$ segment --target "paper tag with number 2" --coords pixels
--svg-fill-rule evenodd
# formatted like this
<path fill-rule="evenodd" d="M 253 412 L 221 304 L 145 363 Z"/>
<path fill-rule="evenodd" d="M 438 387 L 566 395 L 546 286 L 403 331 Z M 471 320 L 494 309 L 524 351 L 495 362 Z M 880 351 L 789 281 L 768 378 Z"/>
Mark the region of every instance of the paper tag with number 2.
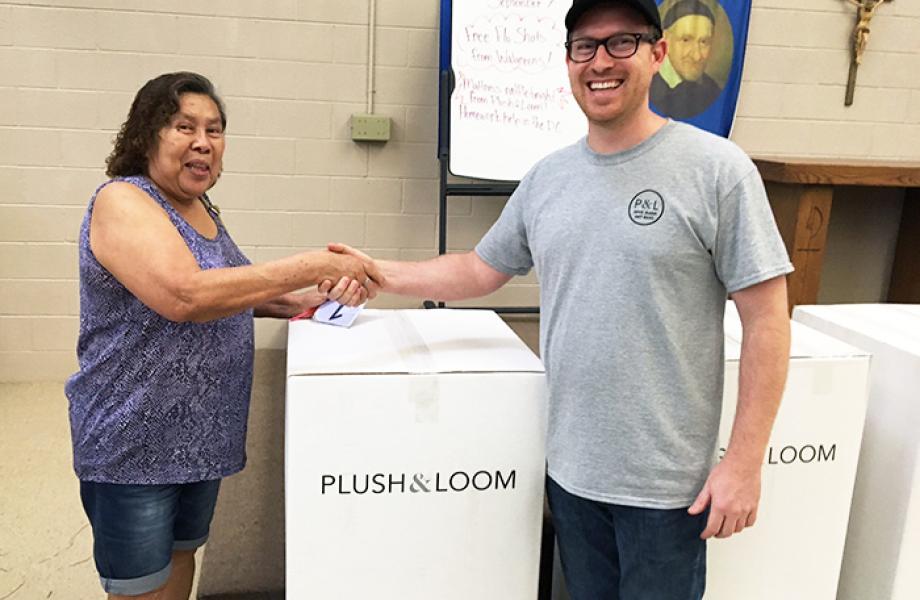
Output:
<path fill-rule="evenodd" d="M 323 323 L 349 328 L 363 308 L 364 304 L 354 307 L 349 307 L 332 300 L 328 300 L 318 308 L 312 318 L 316 321 Z"/>

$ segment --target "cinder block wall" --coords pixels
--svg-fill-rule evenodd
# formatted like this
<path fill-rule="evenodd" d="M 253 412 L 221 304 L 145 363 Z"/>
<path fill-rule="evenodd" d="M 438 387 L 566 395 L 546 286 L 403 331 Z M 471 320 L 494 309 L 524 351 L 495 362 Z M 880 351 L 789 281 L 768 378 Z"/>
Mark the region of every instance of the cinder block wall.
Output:
<path fill-rule="evenodd" d="M 59 386 L 12 382 L 62 381 L 74 370 L 78 307 L 75 240 L 87 200 L 103 177 L 104 159 L 135 92 L 147 79 L 167 71 L 190 69 L 210 76 L 226 99 L 230 122 L 225 175 L 212 193 L 235 239 L 255 262 L 340 240 L 384 258 L 422 259 L 436 254 L 438 0 L 377 0 L 375 111 L 393 118 L 393 137 L 386 145 L 356 144 L 349 139 L 348 116 L 366 109 L 368 0 L 211 0 L 202 2 L 119 0 L 0 1 L 0 417 L 0 479 L 9 483 L 0 497 L 0 530 L 19 533 L 0 537 L 0 598 L 46 597 L 50 593 L 76 599 L 99 597 L 89 561 L 89 541 L 67 466 L 66 404 Z M 920 160 L 920 18 L 920 2 L 897 0 L 878 9 L 852 108 L 843 107 L 854 8 L 843 0 L 754 0 L 746 70 L 733 138 L 753 155 Z M 278 533 L 278 504 L 264 490 L 280 491 L 278 387 L 284 323 L 261 322 L 257 330 L 259 383 L 251 425 L 249 469 L 226 487 L 202 578 L 203 592 L 269 589 L 282 585 L 283 546 Z M 502 199 L 456 198 L 450 202 L 450 244 L 456 250 L 470 248 L 500 213 Z M 537 301 L 533 276 L 519 279 L 483 303 L 526 305 Z M 891 222 L 858 241 L 861 255 L 893 234 Z M 47 531 L 21 527 L 21 514 L 46 514 Z M 375 307 L 417 306 L 417 301 L 382 296 Z M 845 258 L 835 267 L 830 247 L 825 271 L 847 272 Z M 54 471 L 45 471 L 44 453 L 53 457 Z M 533 344 L 533 325 L 524 323 L 525 334 Z M 25 444 L 20 441 L 54 440 L 54 444 Z M 48 476 L 23 478 L 24 469 Z"/>
<path fill-rule="evenodd" d="M 74 342 L 78 326 L 76 239 L 87 199 L 104 178 L 104 160 L 136 90 L 148 79 L 166 71 L 193 70 L 212 78 L 226 101 L 229 120 L 225 175 L 211 193 L 235 239 L 253 261 L 268 260 L 337 240 L 361 247 L 378 257 L 420 259 L 435 256 L 437 243 L 437 1 L 377 1 L 375 112 L 392 117 L 392 140 L 384 145 L 362 144 L 350 140 L 349 115 L 366 111 L 368 0 L 316 1 L 199 2 L 80 1 L 0 3 L 0 286 L 0 381 L 62 380 L 75 369 Z M 451 241 L 468 248 L 494 220 L 503 205 L 502 199 L 451 200 Z M 534 304 L 533 277 L 521 279 L 485 301 L 491 304 Z M 281 323 L 259 325 L 259 347 L 281 345 Z M 418 306 L 418 301 L 390 297 L 377 300 L 375 306 Z"/>
<path fill-rule="evenodd" d="M 73 350 L 77 327 L 76 236 L 87 198 L 103 179 L 103 162 L 135 91 L 144 81 L 162 72 L 183 69 L 199 71 L 213 79 L 226 99 L 230 121 L 225 175 L 212 194 L 236 240 L 254 261 L 266 260 L 338 240 L 359 246 L 380 257 L 418 259 L 434 256 L 437 242 L 437 0 L 377 0 L 375 111 L 393 118 L 393 139 L 383 146 L 351 142 L 347 117 L 366 108 L 368 0 L 209 1 L 204 3 L 91 0 L 0 2 L 0 286 L 0 381 L 62 380 L 76 368 Z M 752 154 L 763 156 L 809 156 L 920 160 L 920 78 L 920 3 L 900 0 L 878 9 L 852 107 L 843 107 L 854 8 L 843 0 L 754 0 L 745 77 L 733 138 Z M 451 199 L 450 245 L 457 250 L 471 247 L 501 210 L 502 199 Z M 518 280 L 483 302 L 526 306 L 537 301 L 533 277 Z M 260 325 L 260 347 L 279 346 L 279 325 Z M 415 301 L 384 297 L 375 306 L 415 306 Z"/>
<path fill-rule="evenodd" d="M 752 155 L 790 157 L 869 158 L 883 160 L 920 160 L 920 146 L 916 142 L 920 133 L 920 40 L 916 33 L 920 28 L 920 3 L 913 1 L 896 1 L 880 6 L 872 22 L 868 47 L 858 71 L 854 105 L 845 108 L 843 101 L 850 60 L 849 46 L 855 19 L 855 7 L 846 0 L 754 0 L 744 80 L 733 138 Z"/>

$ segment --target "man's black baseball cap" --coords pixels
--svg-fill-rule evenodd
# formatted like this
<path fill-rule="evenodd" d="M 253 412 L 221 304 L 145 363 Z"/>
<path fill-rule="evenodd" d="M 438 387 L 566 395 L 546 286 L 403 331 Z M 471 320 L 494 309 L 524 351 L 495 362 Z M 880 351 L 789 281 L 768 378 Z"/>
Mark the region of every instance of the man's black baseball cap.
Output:
<path fill-rule="evenodd" d="M 575 0 L 567 13 L 565 19 L 565 25 L 568 32 L 571 33 L 572 29 L 576 26 L 580 18 L 589 10 L 599 5 L 608 4 L 621 4 L 630 6 L 644 16 L 648 22 L 656 28 L 659 33 L 662 31 L 661 20 L 657 5 L 655 0 Z"/>

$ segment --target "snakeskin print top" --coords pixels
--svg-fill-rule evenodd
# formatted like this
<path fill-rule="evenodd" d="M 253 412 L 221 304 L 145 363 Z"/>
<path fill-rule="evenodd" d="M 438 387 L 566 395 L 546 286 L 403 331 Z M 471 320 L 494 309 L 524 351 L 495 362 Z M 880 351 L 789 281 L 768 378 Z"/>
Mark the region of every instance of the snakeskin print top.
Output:
<path fill-rule="evenodd" d="M 95 259 L 89 243 L 89 225 L 96 196 L 106 182 L 93 195 L 82 224 L 79 238 L 80 330 L 77 351 L 80 370 L 68 380 L 65 389 L 69 402 L 75 473 L 81 480 L 112 483 L 149 484 L 184 483 L 221 478 L 241 470 L 245 463 L 245 440 L 254 355 L 252 310 L 203 323 L 180 323 L 167 320 L 143 304 Z M 249 265 L 213 210 L 209 209 L 219 229 L 215 240 L 202 236 L 178 214 L 146 177 L 117 178 L 139 187 L 161 205 L 203 269 Z"/>

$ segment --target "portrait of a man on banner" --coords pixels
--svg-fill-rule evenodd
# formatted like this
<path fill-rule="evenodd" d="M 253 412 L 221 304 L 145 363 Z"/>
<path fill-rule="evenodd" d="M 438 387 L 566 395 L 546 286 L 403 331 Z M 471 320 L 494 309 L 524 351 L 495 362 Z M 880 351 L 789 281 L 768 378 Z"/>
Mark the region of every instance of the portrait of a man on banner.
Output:
<path fill-rule="evenodd" d="M 726 137 L 730 130 L 738 95 L 750 9 L 750 1 L 734 0 L 726 7 L 718 0 L 663 0 L 659 5 L 664 39 L 668 42 L 668 54 L 660 70 L 653 79 L 650 90 L 650 99 L 653 109 L 661 115 L 688 122 Z"/>

